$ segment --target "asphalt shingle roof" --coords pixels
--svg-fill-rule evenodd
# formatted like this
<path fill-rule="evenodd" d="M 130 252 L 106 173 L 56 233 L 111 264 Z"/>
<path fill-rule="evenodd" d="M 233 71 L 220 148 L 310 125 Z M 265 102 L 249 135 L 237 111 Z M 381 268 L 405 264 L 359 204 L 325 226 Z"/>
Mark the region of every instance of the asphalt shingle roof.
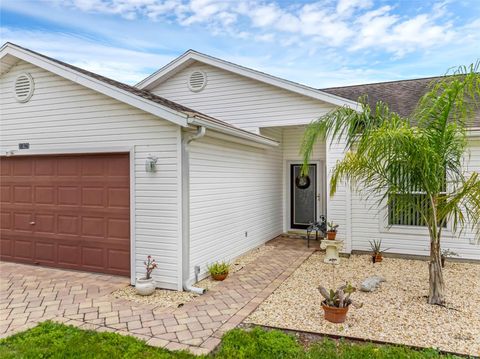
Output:
<path fill-rule="evenodd" d="M 404 117 L 409 116 L 414 110 L 419 100 L 428 90 L 429 86 L 432 82 L 442 77 L 429 77 L 416 79 L 395 81 L 378 83 L 367 84 L 339 87 L 326 88 L 321 90 L 328 93 L 352 100 L 357 101 L 362 96 L 367 95 L 369 107 L 374 108 L 377 101 L 382 101 L 388 105 L 390 109 Z M 472 126 L 476 127 L 480 125 L 480 111 L 476 111 L 475 117 Z"/>

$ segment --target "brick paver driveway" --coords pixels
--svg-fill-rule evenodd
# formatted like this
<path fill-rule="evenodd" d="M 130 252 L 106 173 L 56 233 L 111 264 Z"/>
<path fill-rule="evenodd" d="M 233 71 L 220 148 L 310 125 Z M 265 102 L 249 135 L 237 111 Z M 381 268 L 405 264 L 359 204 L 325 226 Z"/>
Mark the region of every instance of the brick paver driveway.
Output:
<path fill-rule="evenodd" d="M 274 250 L 268 252 L 205 294 L 187 303 L 182 308 L 158 308 L 154 305 L 141 304 L 112 297 L 110 293 L 129 284 L 127 278 L 25 265 L 13 263 L 0 262 L 0 336 L 4 337 L 34 326 L 39 322 L 47 320 L 55 320 L 87 329 L 117 332 L 121 334 L 133 335 L 145 340 L 151 345 L 159 346 L 174 350 L 181 349 L 188 349 L 195 353 L 207 353 L 215 348 L 219 343 L 222 335 L 239 324 L 291 274 L 314 250 L 307 250 L 304 243 L 282 240 L 273 240 Z"/>

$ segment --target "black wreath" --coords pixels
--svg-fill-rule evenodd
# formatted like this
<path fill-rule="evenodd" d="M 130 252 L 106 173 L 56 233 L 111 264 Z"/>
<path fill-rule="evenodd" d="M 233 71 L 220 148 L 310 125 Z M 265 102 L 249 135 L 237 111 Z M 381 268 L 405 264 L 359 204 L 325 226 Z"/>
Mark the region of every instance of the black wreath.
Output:
<path fill-rule="evenodd" d="M 297 188 L 302 189 L 307 189 L 310 185 L 311 181 L 309 176 L 308 175 L 306 176 L 297 176 L 295 180 L 295 184 Z"/>

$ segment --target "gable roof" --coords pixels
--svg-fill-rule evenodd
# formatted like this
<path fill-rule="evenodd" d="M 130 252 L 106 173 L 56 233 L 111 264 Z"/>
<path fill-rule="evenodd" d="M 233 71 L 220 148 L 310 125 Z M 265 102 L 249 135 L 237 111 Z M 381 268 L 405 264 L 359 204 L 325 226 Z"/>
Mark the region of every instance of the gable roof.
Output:
<path fill-rule="evenodd" d="M 346 106 L 352 108 L 358 108 L 358 103 L 354 100 L 348 99 L 307 86 L 284 79 L 255 70 L 214 57 L 193 50 L 189 50 L 154 73 L 138 83 L 136 87 L 143 89 L 150 90 L 159 84 L 165 81 L 181 70 L 187 67 L 197 61 L 203 63 L 249 78 L 299 94 L 339 106 Z"/>
<path fill-rule="evenodd" d="M 422 78 L 376 83 L 340 87 L 324 88 L 323 91 L 353 100 L 358 100 L 359 97 L 366 95 L 368 96 L 368 103 L 371 108 L 375 107 L 376 102 L 381 101 L 388 104 L 389 108 L 403 117 L 409 116 L 414 111 L 419 100 L 428 90 L 431 83 L 441 79 L 443 77 L 430 77 L 426 78 Z M 480 126 L 480 111 L 476 111 L 472 126 L 476 127 Z"/>
<path fill-rule="evenodd" d="M 196 124 L 200 121 L 203 126 L 231 135 L 267 145 L 277 145 L 278 142 L 261 135 L 246 131 L 220 120 L 211 117 L 182 105 L 133 86 L 128 85 L 101 75 L 83 69 L 25 48 L 8 42 L 0 48 L 0 75 L 8 71 L 21 59 L 81 85 L 145 111 L 183 127 Z"/>

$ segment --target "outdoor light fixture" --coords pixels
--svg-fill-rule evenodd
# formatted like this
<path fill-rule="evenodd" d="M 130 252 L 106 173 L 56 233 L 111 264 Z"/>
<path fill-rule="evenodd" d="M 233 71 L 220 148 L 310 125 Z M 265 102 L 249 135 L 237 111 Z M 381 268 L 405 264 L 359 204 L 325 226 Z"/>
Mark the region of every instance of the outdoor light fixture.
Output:
<path fill-rule="evenodd" d="M 154 156 L 153 156 L 149 154 L 146 161 L 145 166 L 146 173 L 147 172 L 156 172 L 157 170 L 157 165 L 158 157 Z"/>

